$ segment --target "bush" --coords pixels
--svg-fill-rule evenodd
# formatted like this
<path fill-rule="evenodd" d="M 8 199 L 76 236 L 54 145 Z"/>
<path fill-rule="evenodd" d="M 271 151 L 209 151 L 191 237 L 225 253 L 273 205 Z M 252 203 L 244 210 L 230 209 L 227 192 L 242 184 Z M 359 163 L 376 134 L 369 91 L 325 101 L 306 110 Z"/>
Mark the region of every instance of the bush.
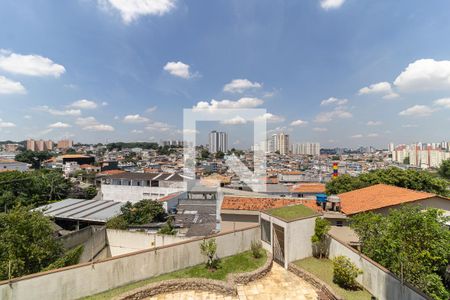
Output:
<path fill-rule="evenodd" d="M 261 241 L 255 240 L 251 242 L 251 249 L 253 257 L 257 259 L 262 257 L 263 255 L 262 250 L 263 252 L 262 245 Z"/>
<path fill-rule="evenodd" d="M 435 274 L 428 274 L 419 279 L 418 288 L 419 288 L 425 293 L 435 300 L 446 300 L 450 298 L 450 292 L 446 290 L 446 289 L 439 275 Z"/>
<path fill-rule="evenodd" d="M 120 215 L 121 216 L 117 216 L 107 221 L 106 226 L 107 228 L 112 229 L 117 229 L 124 230 L 128 229 L 128 224 L 124 217 Z"/>
<path fill-rule="evenodd" d="M 176 230 L 174 229 L 173 222 L 173 217 L 169 217 L 166 222 L 160 229 L 158 232 L 160 234 L 170 235 L 174 235 L 176 234 Z"/>
<path fill-rule="evenodd" d="M 82 254 L 84 249 L 84 245 L 80 245 L 65 253 L 64 255 L 48 266 L 42 271 L 46 271 L 61 268 L 68 266 L 74 265 L 79 263 L 79 260 Z"/>
<path fill-rule="evenodd" d="M 206 266 L 210 269 L 215 270 L 213 269 L 217 269 L 219 261 L 216 257 L 217 245 L 215 239 L 211 239 L 207 240 L 205 239 L 200 245 L 201 253 L 207 257 L 207 259 Z"/>
<path fill-rule="evenodd" d="M 315 223 L 314 235 L 311 238 L 312 243 L 315 248 L 314 254 L 320 258 L 326 257 L 327 255 L 326 235 L 330 229 L 331 228 L 330 223 L 328 220 L 321 218 L 316 218 Z"/>
<path fill-rule="evenodd" d="M 338 256 L 333 259 L 333 282 L 337 284 L 341 287 L 345 289 L 359 289 L 359 284 L 355 281 L 358 275 L 362 274 L 362 271 L 355 266 L 350 260 L 350 259 L 344 256 Z"/>

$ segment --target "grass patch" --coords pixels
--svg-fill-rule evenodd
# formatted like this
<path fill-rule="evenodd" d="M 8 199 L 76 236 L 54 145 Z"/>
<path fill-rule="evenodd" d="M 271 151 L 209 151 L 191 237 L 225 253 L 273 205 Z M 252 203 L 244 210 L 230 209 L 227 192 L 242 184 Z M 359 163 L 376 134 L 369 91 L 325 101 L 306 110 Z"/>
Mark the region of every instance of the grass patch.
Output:
<path fill-rule="evenodd" d="M 284 206 L 286 207 L 277 208 L 268 210 L 267 213 L 271 215 L 282 219 L 288 221 L 311 216 L 316 215 L 317 213 L 311 209 L 305 206 L 300 204 L 301 205 Z"/>
<path fill-rule="evenodd" d="M 337 294 L 345 299 L 350 300 L 371 299 L 371 296 L 369 292 L 365 290 L 353 291 L 343 289 L 333 282 L 333 264 L 331 260 L 327 259 L 319 259 L 311 257 L 305 259 L 294 262 L 294 264 L 315 275 L 330 286 Z"/>
<path fill-rule="evenodd" d="M 154 277 L 114 289 L 108 291 L 103 293 L 83 298 L 85 300 L 96 300 L 111 299 L 111 298 L 129 291 L 146 285 L 152 283 L 171 279 L 186 278 L 205 278 L 219 280 L 226 280 L 227 275 L 233 273 L 241 273 L 253 271 L 262 266 L 263 266 L 267 259 L 267 255 L 266 251 L 263 251 L 263 256 L 257 259 L 253 258 L 251 251 L 247 251 L 236 255 L 224 258 L 221 261 L 218 269 L 214 272 L 209 271 L 205 266 L 205 263 L 170 273 Z"/>

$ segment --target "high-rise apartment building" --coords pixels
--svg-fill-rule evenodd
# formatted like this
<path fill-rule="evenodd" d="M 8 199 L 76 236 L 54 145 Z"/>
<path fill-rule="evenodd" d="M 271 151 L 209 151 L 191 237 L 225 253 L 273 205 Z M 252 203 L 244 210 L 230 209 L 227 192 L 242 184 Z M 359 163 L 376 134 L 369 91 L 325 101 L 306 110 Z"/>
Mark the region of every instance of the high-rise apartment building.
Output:
<path fill-rule="evenodd" d="M 319 156 L 320 154 L 320 143 L 314 143 L 306 142 L 308 143 L 294 144 L 293 144 L 292 148 L 292 152 L 293 154 L 304 155 L 308 155 Z"/>
<path fill-rule="evenodd" d="M 45 141 L 41 139 L 41 140 L 28 139 L 27 142 L 26 149 L 32 151 L 52 151 L 53 149 L 53 141 L 49 140 Z"/>
<path fill-rule="evenodd" d="M 289 153 L 289 135 L 288 135 L 284 133 L 280 133 L 276 134 L 273 134 L 270 139 L 268 145 L 269 143 L 269 152 L 277 152 L 277 150 L 280 154 L 285 155 Z"/>
<path fill-rule="evenodd" d="M 62 140 L 58 141 L 57 146 L 58 149 L 63 149 L 61 150 L 72 148 L 73 146 L 73 140 L 65 139 L 66 140 Z"/>
<path fill-rule="evenodd" d="M 450 159 L 450 152 L 444 149 L 442 149 L 442 145 L 434 143 L 428 144 L 416 143 L 418 144 L 406 145 L 398 145 L 392 152 L 392 160 L 399 163 L 406 163 L 413 166 L 423 168 L 438 168 L 444 160 Z"/>
<path fill-rule="evenodd" d="M 228 138 L 227 133 L 224 132 L 212 131 L 209 134 L 209 152 L 211 153 L 224 152 L 224 153 L 228 151 Z"/>

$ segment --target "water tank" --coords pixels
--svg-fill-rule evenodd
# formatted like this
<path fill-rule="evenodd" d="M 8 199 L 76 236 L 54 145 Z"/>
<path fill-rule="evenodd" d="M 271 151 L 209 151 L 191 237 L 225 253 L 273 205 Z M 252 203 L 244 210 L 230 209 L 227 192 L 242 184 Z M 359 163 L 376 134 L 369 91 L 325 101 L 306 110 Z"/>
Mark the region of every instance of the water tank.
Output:
<path fill-rule="evenodd" d="M 316 204 L 319 206 L 324 206 L 322 205 L 326 204 L 327 200 L 327 195 L 325 194 L 316 194 Z"/>

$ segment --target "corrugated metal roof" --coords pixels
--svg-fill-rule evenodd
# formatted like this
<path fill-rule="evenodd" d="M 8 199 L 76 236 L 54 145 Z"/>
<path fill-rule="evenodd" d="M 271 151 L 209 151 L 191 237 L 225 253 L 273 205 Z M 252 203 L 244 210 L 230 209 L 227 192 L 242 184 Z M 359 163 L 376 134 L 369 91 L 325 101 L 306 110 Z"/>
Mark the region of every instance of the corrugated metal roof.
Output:
<path fill-rule="evenodd" d="M 68 199 L 67 199 L 61 201 L 42 206 L 35 209 L 36 210 L 43 211 L 44 215 L 53 217 L 58 219 L 81 220 L 79 221 L 105 222 L 121 213 L 120 209 L 124 203 L 122 202 L 99 200 Z"/>

